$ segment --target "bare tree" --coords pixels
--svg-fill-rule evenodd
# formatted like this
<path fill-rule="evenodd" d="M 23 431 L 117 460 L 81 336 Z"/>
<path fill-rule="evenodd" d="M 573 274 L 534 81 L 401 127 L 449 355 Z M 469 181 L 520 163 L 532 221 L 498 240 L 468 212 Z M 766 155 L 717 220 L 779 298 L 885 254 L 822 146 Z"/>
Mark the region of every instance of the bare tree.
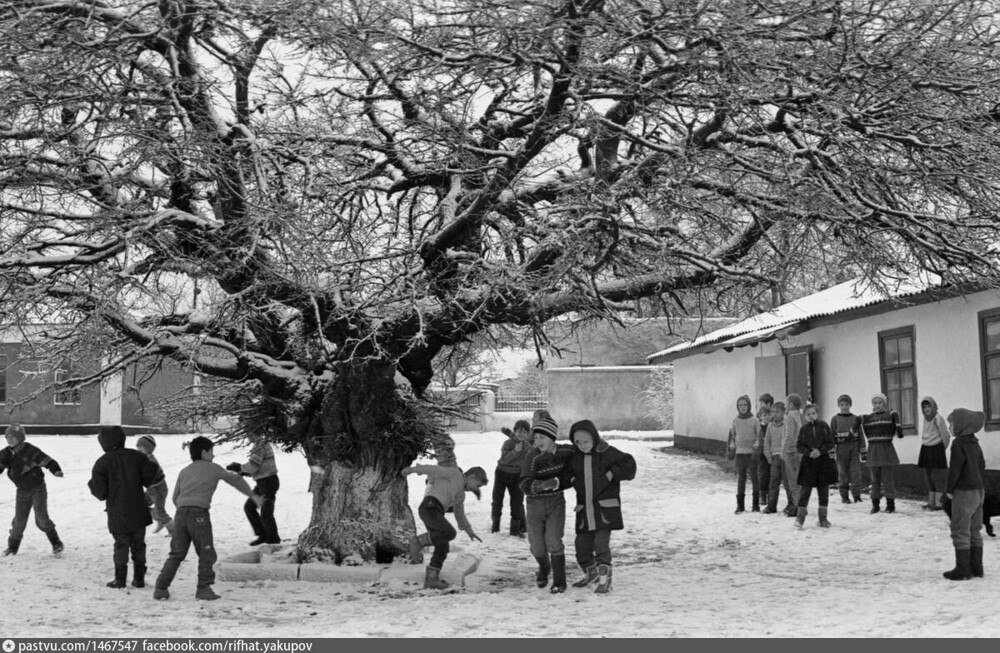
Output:
<path fill-rule="evenodd" d="M 947 279 L 996 278 L 999 82 L 994 2 L 887 0 L 517 0 L 342 0 L 159 0 L 6 0 L 0 11 L 0 265 L 4 322 L 57 321 L 75 325 L 62 349 L 83 338 L 111 352 L 102 369 L 67 380 L 84 386 L 140 359 L 171 358 L 220 381 L 212 390 L 215 410 L 238 416 L 236 433 L 253 432 L 302 450 L 315 471 L 313 520 L 298 540 L 302 552 L 385 560 L 401 553 L 414 526 L 400 469 L 443 440 L 433 413 L 422 400 L 438 353 L 493 325 L 531 329 L 544 347 L 544 322 L 558 315 L 612 317 L 650 296 L 679 312 L 709 296 L 755 297 L 813 265 L 821 253 L 834 266 L 879 278 L 931 269 Z M 193 282 L 219 299 L 192 307 Z"/>

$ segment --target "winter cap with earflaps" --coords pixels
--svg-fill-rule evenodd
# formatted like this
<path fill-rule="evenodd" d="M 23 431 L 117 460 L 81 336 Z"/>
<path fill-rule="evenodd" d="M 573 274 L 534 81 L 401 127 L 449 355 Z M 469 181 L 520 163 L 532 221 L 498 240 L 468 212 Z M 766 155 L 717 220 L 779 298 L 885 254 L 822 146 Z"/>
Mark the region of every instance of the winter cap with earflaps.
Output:
<path fill-rule="evenodd" d="M 557 440 L 558 434 L 558 427 L 555 421 L 550 418 L 543 417 L 536 421 L 532 428 L 532 434 L 541 434 L 552 439 L 553 441 Z"/>
<path fill-rule="evenodd" d="M 156 442 L 154 437 L 150 435 L 142 435 L 137 439 L 136 444 L 138 445 L 144 442 L 148 445 L 151 450 L 156 448 Z"/>

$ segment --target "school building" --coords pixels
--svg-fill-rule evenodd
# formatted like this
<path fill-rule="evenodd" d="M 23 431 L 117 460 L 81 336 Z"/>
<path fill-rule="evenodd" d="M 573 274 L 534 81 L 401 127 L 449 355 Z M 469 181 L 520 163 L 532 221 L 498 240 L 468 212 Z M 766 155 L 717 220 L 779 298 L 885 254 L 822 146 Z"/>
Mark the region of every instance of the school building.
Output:
<path fill-rule="evenodd" d="M 779 400 L 793 392 L 818 405 L 821 420 L 828 421 L 838 411 L 836 398 L 845 393 L 852 397 L 854 414 L 871 412 L 870 396 L 881 391 L 899 414 L 907 437 L 893 441 L 901 463 L 896 475 L 897 486 L 912 492 L 924 491 L 922 472 L 916 466 L 921 440 L 922 417 L 918 403 L 925 395 L 935 398 L 944 416 L 957 407 L 984 411 L 987 425 L 978 435 L 986 458 L 991 491 L 1000 489 L 1000 447 L 1000 290 L 972 286 L 954 287 L 913 278 L 883 291 L 854 279 L 650 355 L 646 360 L 653 365 L 673 364 L 674 446 L 690 450 L 722 454 L 739 395 L 750 395 L 756 408 L 758 396 L 766 391 Z"/>

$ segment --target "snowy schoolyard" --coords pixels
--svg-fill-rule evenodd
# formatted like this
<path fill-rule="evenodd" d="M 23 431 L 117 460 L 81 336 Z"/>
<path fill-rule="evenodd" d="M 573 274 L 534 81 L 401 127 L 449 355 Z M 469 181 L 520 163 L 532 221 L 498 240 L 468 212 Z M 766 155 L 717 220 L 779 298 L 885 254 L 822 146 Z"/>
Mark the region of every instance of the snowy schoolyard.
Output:
<path fill-rule="evenodd" d="M 454 546 L 484 559 L 461 592 L 442 595 L 402 581 L 391 584 L 284 581 L 216 582 L 219 602 L 196 602 L 193 549 L 173 583 L 169 602 L 153 601 L 151 585 L 169 550 L 169 539 L 148 529 L 149 586 L 116 590 L 104 586 L 112 578 L 111 545 L 102 504 L 90 495 L 86 485 L 93 462 L 101 453 L 96 437 L 29 436 L 28 440 L 59 461 L 66 474 L 61 480 L 46 473 L 50 513 L 67 548 L 60 558 L 53 557 L 45 536 L 30 522 L 18 555 L 0 559 L 0 638 L 12 637 L 694 637 L 1000 637 L 1000 538 L 985 538 L 985 578 L 953 583 L 940 577 L 954 562 L 945 516 L 920 510 L 920 501 L 898 500 L 897 514 L 868 514 L 870 502 L 845 506 L 831 496 L 831 529 L 817 528 L 814 496 L 804 531 L 783 515 L 734 514 L 736 478 L 717 462 L 674 450 L 670 442 L 648 440 L 663 433 L 612 434 L 611 443 L 635 456 L 639 467 L 635 480 L 621 485 L 626 530 L 613 534 L 614 582 L 610 595 L 573 588 L 558 596 L 534 587 L 534 564 L 526 541 L 489 532 L 490 485 L 479 503 L 469 494 L 467 512 L 483 543 L 472 542 L 461 532 Z M 311 509 L 306 462 L 299 454 L 277 452 L 281 487 L 277 503 L 277 522 L 288 546 L 308 523 Z M 253 536 L 242 512 L 243 495 L 221 483 L 211 509 L 219 558 L 246 551 Z M 484 467 L 492 481 L 502 433 L 455 433 L 459 465 Z M 180 444 L 192 436 L 157 436 L 157 455 L 171 484 L 190 458 Z M 0 523 L 7 525 L 13 513 L 14 486 L 6 477 L 0 483 Z M 244 461 L 247 451 L 219 445 L 215 462 Z M 565 537 L 569 582 L 577 579 L 571 526 Z M 411 505 L 415 510 L 423 492 L 424 476 L 410 478 Z"/>

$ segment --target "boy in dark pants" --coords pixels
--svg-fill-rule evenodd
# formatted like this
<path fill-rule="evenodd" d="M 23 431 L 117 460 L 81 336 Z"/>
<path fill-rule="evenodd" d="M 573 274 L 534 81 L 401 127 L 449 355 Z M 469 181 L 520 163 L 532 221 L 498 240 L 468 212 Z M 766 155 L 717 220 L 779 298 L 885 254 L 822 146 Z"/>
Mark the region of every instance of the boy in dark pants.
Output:
<path fill-rule="evenodd" d="M 439 578 L 441 569 L 450 549 L 449 542 L 456 537 L 457 531 L 444 516 L 449 509 L 453 510 L 459 528 L 466 532 L 471 540 L 482 541 L 475 533 L 464 512 L 465 491 L 470 491 L 480 498 L 480 488 L 489 481 L 482 467 L 474 467 L 464 473 L 457 467 L 437 465 L 416 465 L 402 469 L 402 475 L 418 474 L 427 475 L 429 480 L 425 495 L 418 509 L 418 515 L 428 531 L 418 536 L 414 535 L 409 539 L 411 564 L 420 564 L 423 560 L 422 547 L 434 545 L 432 557 L 425 573 L 424 589 L 446 589 L 449 584 Z"/>
<path fill-rule="evenodd" d="M 983 452 L 975 433 L 981 429 L 985 422 L 985 416 L 982 412 L 959 408 L 952 411 L 947 420 L 953 434 L 945 497 L 946 501 L 950 501 L 951 533 L 956 559 L 955 568 L 942 574 L 948 580 L 967 580 L 974 576 L 983 577 L 983 544 L 982 535 L 985 488 L 984 476 L 985 464 Z"/>
<path fill-rule="evenodd" d="M 263 498 L 254 494 L 245 480 L 237 474 L 227 471 L 212 461 L 214 457 L 214 443 L 206 437 L 198 436 L 188 445 L 192 462 L 179 473 L 172 497 L 176 508 L 169 555 L 156 581 L 153 598 L 159 600 L 168 599 L 170 595 L 168 589 L 192 543 L 198 556 L 198 578 L 196 600 L 214 600 L 220 598 L 212 589 L 215 578 L 213 566 L 217 559 L 209 510 L 212 498 L 220 480 L 224 481 L 255 501 L 260 506 Z"/>
<path fill-rule="evenodd" d="M 254 546 L 265 544 L 276 544 L 281 542 L 274 514 L 275 508 L 276 494 L 280 486 L 274 454 L 271 445 L 262 438 L 255 438 L 247 463 L 232 463 L 225 468 L 251 478 L 255 481 L 254 493 L 264 498 L 259 510 L 253 499 L 248 499 L 244 505 L 244 511 L 256 537 L 249 545 Z"/>
<path fill-rule="evenodd" d="M 59 554 L 65 549 L 56 531 L 56 527 L 49 517 L 47 507 L 47 489 L 42 469 L 46 468 L 56 477 L 63 478 L 63 473 L 58 463 L 36 447 L 25 442 L 26 434 L 21 424 L 13 423 L 7 427 L 5 435 L 8 446 L 0 451 L 0 474 L 5 470 L 16 488 L 15 513 L 11 526 L 7 548 L 2 552 L 5 556 L 17 554 L 27 523 L 30 512 L 34 510 L 36 526 L 45 533 L 52 546 L 53 554 Z"/>
<path fill-rule="evenodd" d="M 837 400 L 839 412 L 832 417 L 829 425 L 834 435 L 836 446 L 836 461 L 838 473 L 838 487 L 843 504 L 850 504 L 852 496 L 855 504 L 861 501 L 862 474 L 861 451 L 867 448 L 861 433 L 859 417 L 851 412 L 852 398 L 846 394 L 841 394 Z"/>
<path fill-rule="evenodd" d="M 112 588 L 124 588 L 126 584 L 129 554 L 131 554 L 134 569 L 132 585 L 138 588 L 145 587 L 146 555 L 145 530 L 152 520 L 146 501 L 144 489 L 165 481 L 160 466 L 139 451 L 125 448 L 126 434 L 120 426 L 101 427 L 98 439 L 105 453 L 95 462 L 88 486 L 92 494 L 101 501 L 105 501 L 109 530 L 114 539 L 113 555 L 114 569 L 114 579 L 106 585 Z"/>
<path fill-rule="evenodd" d="M 531 446 L 530 437 L 530 424 L 525 420 L 519 420 L 515 424 L 512 436 L 507 439 L 502 446 L 495 473 L 492 497 L 491 515 L 492 519 L 491 533 L 499 532 L 505 494 L 510 494 L 510 535 L 523 537 L 526 532 L 526 524 L 524 506 L 524 494 L 519 485 L 521 466 L 526 453 Z"/>

